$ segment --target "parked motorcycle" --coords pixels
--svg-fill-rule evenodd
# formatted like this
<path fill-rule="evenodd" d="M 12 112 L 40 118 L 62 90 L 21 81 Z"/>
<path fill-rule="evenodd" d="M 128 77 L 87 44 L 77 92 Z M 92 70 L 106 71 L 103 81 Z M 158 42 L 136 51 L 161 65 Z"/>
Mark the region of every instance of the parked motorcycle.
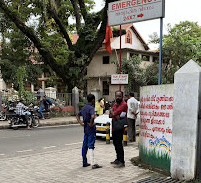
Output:
<path fill-rule="evenodd" d="M 28 111 L 32 114 L 30 115 L 31 121 L 30 125 L 31 124 L 30 126 L 33 127 L 38 127 L 40 123 L 40 120 L 38 116 L 38 112 L 33 108 Z"/>
<path fill-rule="evenodd" d="M 6 112 L 4 111 L 0 111 L 0 121 L 5 121 L 7 119 Z"/>
<path fill-rule="evenodd" d="M 9 101 L 4 105 L 2 105 L 3 109 L 4 110 L 0 111 L 0 121 L 9 120 L 15 115 L 15 111 L 14 113 L 15 109 L 15 102 L 13 101 Z"/>
<path fill-rule="evenodd" d="M 20 127 L 26 127 L 27 125 L 27 123 L 23 120 L 22 116 L 18 115 L 13 115 L 15 116 L 12 116 L 10 121 L 9 124 L 10 128 L 17 129 Z M 40 122 L 39 118 L 36 114 L 35 110 L 34 109 L 30 109 L 27 111 L 31 114 L 28 117 L 28 122 L 30 126 L 30 127 L 34 127 L 34 128 L 39 126 Z"/>

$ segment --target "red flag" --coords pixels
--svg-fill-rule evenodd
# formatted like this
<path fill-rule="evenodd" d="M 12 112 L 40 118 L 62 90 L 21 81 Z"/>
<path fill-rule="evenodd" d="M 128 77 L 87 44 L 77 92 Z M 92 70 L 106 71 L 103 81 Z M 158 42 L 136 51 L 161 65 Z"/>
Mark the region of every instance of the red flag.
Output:
<path fill-rule="evenodd" d="M 107 20 L 107 24 L 105 38 L 105 48 L 111 55 L 111 47 L 110 42 L 110 38 L 112 38 L 112 29 L 108 24 L 108 18 Z"/>

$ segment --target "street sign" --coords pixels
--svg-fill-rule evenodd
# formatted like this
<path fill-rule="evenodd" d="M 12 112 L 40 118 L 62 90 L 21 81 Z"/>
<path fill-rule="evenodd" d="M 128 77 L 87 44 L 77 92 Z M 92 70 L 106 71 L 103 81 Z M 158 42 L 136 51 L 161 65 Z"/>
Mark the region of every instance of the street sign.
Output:
<path fill-rule="evenodd" d="M 111 76 L 111 84 L 128 84 L 128 74 L 114 74 L 112 75 Z"/>
<path fill-rule="evenodd" d="M 122 1 L 118 1 L 111 3 L 109 3 L 109 24 L 110 26 L 119 25 L 137 22 L 159 18 L 163 18 L 165 15 L 165 0 L 120 0 Z"/>

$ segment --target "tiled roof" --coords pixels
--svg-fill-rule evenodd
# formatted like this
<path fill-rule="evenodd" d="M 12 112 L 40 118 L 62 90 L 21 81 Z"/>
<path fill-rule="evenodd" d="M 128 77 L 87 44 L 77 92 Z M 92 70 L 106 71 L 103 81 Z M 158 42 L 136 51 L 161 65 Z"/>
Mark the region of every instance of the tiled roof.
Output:
<path fill-rule="evenodd" d="M 129 29 L 130 28 L 131 28 L 138 38 L 143 45 L 146 50 L 149 50 L 149 47 L 148 46 L 141 36 L 132 23 L 130 24 L 128 24 L 122 25 L 122 29 L 125 30 Z M 77 34 L 73 34 L 72 36 L 73 40 L 73 44 L 75 44 L 77 41 L 79 37 L 79 35 Z M 112 42 L 117 38 L 111 38 L 111 42 Z M 121 27 L 119 26 L 113 26 L 118 29 Z M 102 42 L 105 43 L 105 40 Z"/>

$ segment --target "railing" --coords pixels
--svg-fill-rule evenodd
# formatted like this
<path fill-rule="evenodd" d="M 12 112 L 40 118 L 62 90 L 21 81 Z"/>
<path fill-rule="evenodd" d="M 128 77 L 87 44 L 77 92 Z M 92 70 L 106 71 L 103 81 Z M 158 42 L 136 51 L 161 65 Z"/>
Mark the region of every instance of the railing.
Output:
<path fill-rule="evenodd" d="M 60 93 L 54 92 L 56 93 L 46 93 L 46 96 L 51 99 L 56 101 L 56 103 L 57 103 L 64 106 L 72 106 L 72 93 Z M 16 94 L 12 94 L 5 91 L 3 91 L 1 92 L 2 96 L 2 103 L 6 103 L 8 101 L 17 101 L 18 99 L 18 95 Z M 39 100 L 38 94 L 34 93 L 36 100 Z"/>
<path fill-rule="evenodd" d="M 72 93 L 47 93 L 46 96 L 53 99 L 56 99 L 56 101 L 64 106 L 72 106 Z"/>

